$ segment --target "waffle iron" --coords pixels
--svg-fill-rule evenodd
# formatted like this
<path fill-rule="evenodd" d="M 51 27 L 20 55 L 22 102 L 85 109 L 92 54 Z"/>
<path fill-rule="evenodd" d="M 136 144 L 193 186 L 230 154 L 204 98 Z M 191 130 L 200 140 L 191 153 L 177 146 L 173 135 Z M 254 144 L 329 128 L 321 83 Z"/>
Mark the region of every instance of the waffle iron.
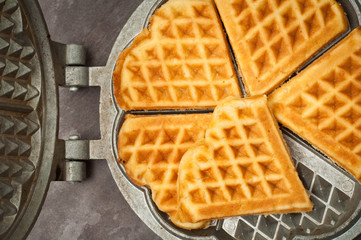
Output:
<path fill-rule="evenodd" d="M 158 210 L 151 198 L 151 191 L 145 187 L 138 187 L 128 178 L 122 165 L 117 162 L 117 135 L 126 114 L 167 114 L 196 112 L 171 110 L 165 111 L 134 111 L 126 112 L 118 107 L 113 96 L 112 75 L 117 57 L 122 50 L 131 44 L 136 35 L 144 28 L 148 26 L 149 19 L 156 9 L 166 1 L 159 0 L 146 0 L 135 11 L 119 34 L 105 67 L 85 67 L 85 49 L 78 45 L 65 45 L 51 41 L 37 0 L 0 0 L 0 178 L 0 239 L 22 239 L 26 237 L 34 223 L 44 201 L 50 181 L 56 176 L 68 181 L 82 181 L 85 177 L 85 159 L 105 159 L 119 189 L 131 207 L 147 226 L 164 239 L 347 239 L 351 239 L 361 234 L 361 186 L 358 181 L 288 129 L 281 127 L 285 139 L 290 149 L 298 173 L 314 204 L 314 211 L 306 213 L 282 214 L 265 216 L 255 215 L 228 218 L 221 220 L 212 221 L 209 228 L 189 231 L 179 228 L 173 225 L 166 214 Z M 66 141 L 57 139 L 59 112 L 58 86 L 66 86 L 74 90 L 80 87 L 100 86 L 99 110 L 101 138 L 97 140 L 82 140 L 75 138 Z M 320 51 L 310 61 L 296 71 L 300 71 L 344 37 L 353 29 L 361 24 L 361 3 L 354 0 L 339 0 L 347 15 L 350 25 L 349 30 Z"/>

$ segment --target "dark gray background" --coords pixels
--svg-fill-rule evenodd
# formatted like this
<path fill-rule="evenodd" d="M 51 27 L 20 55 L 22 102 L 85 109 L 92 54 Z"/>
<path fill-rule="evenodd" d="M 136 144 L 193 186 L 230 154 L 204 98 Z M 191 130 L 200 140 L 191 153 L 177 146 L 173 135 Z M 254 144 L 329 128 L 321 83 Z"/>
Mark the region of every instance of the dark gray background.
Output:
<path fill-rule="evenodd" d="M 104 160 L 87 162 L 88 179 L 81 183 L 52 182 L 42 210 L 33 229 L 27 239 L 32 240 L 62 239 L 67 240 L 82 239 L 158 239 L 158 237 L 140 220 L 130 208 L 118 189 Z M 142 1 L 134 0 L 39 0 L 52 40 L 64 43 L 75 43 L 84 45 L 87 49 L 87 64 L 93 66 L 100 66 L 105 65 L 109 54 L 115 40 L 123 26 L 132 13 Z M 92 139 L 99 138 L 98 106 L 98 89 L 83 89 L 75 93 L 71 92 L 66 89 L 60 89 L 60 123 L 59 138 L 66 139 L 71 135 L 78 135 L 84 139 Z"/>

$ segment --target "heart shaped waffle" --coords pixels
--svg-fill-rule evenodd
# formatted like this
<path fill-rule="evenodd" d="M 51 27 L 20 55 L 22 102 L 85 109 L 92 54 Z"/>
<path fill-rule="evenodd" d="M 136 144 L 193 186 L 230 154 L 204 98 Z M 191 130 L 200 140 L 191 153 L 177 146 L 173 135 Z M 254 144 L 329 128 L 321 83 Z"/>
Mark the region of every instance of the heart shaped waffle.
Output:
<path fill-rule="evenodd" d="M 361 183 L 361 48 L 360 44 L 361 40 L 361 26 L 354 30 L 344 39 L 322 56 L 311 64 L 311 65 L 272 94 L 269 99 L 277 120 L 304 138 L 320 150 L 326 154 L 333 160 L 347 170 Z"/>
<path fill-rule="evenodd" d="M 253 98 L 227 100 L 216 107 L 209 127 L 206 131 L 205 139 L 195 147 L 187 151 L 184 155 L 179 166 L 178 189 L 178 217 L 181 222 L 195 222 L 232 216 L 250 214 L 273 214 L 306 211 L 312 210 L 312 203 L 298 176 L 274 118 L 267 105 L 267 100 L 265 96 L 258 96 Z"/>
<path fill-rule="evenodd" d="M 338 35 L 347 30 L 348 24 L 345 14 L 341 6 L 335 0 L 287 0 L 289 1 L 271 0 L 257 1 L 251 0 L 215 0 L 216 4 L 230 40 L 237 61 L 243 78 L 247 93 L 251 96 L 268 93 L 278 86 L 319 50 Z"/>
<path fill-rule="evenodd" d="M 222 27 L 212 0 L 173 0 L 166 3 L 156 10 L 150 21 L 149 30 L 145 29 L 135 39 L 131 46 L 123 51 L 118 57 L 113 76 L 114 86 L 114 93 L 118 104 L 124 110 L 150 109 L 213 108 L 221 100 L 229 96 L 241 96 L 240 90 Z"/>
<path fill-rule="evenodd" d="M 139 186 L 147 185 L 152 191 L 152 197 L 158 208 L 163 211 L 169 214 L 175 224 L 183 228 L 190 229 L 203 227 L 207 225 L 207 222 L 193 224 L 189 224 L 178 222 L 174 216 L 177 209 L 178 201 L 177 189 L 178 169 L 179 163 L 184 153 L 198 141 L 204 138 L 205 130 L 211 118 L 211 114 L 184 114 L 180 115 L 159 115 L 153 116 L 131 115 L 127 115 L 118 136 L 118 146 L 119 160 L 124 166 L 128 177 Z"/>

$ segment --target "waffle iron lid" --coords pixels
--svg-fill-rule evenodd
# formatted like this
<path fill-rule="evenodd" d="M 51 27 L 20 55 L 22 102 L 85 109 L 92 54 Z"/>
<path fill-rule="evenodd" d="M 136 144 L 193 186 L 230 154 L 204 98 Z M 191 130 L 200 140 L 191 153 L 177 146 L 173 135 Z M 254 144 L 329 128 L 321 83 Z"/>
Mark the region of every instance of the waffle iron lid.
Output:
<path fill-rule="evenodd" d="M 57 85 L 65 85 L 66 66 L 73 65 L 82 66 L 85 61 L 85 52 L 83 47 L 76 45 L 65 45 L 53 42 L 50 40 L 44 19 L 37 1 L 33 0 L 0 0 L 0 140 L 0 239 L 22 239 L 27 236 L 42 206 L 50 181 L 58 177 L 68 180 L 81 180 L 84 176 L 84 167 L 82 163 L 64 161 L 66 142 L 57 139 L 58 104 Z M 66 174 L 66 169 L 75 170 L 70 174 Z M 69 149 L 68 154 L 74 153 Z"/>

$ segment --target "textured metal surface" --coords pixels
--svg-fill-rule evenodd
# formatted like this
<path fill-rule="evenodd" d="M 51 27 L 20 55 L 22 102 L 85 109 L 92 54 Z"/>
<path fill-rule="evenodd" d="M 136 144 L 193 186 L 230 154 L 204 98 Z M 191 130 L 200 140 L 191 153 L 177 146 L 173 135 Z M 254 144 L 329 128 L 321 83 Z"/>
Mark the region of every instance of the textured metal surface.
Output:
<path fill-rule="evenodd" d="M 47 31 L 36 1 L 0 0 L 0 108 L 0 239 L 21 239 L 27 234 L 39 211 L 49 183 L 54 164 L 57 122 L 57 96 L 52 56 Z M 61 153 L 55 157 L 61 157 Z"/>
<path fill-rule="evenodd" d="M 22 15 L 18 2 L 14 0 L 7 0 L 5 1 L 0 1 L 1 14 L 0 23 L 0 69 L 1 73 L 0 82 L 0 237 L 5 236 L 24 208 L 24 203 L 28 202 L 31 193 L 29 188 L 36 175 L 35 171 L 38 164 L 39 149 L 39 145 L 35 146 L 31 143 L 41 143 L 41 137 L 39 131 L 40 124 L 37 109 L 39 101 L 40 91 L 41 85 L 39 81 L 40 64 L 30 35 L 26 28 L 28 24 Z"/>
<path fill-rule="evenodd" d="M 213 225 L 205 230 L 197 230 L 189 231 L 176 228 L 169 220 L 166 214 L 159 212 L 151 199 L 151 192 L 145 188 L 138 188 L 128 179 L 122 166 L 117 164 L 116 137 L 125 115 L 123 111 L 117 107 L 113 98 L 111 77 L 117 55 L 131 43 L 133 39 L 148 23 L 149 18 L 162 1 L 146 1 L 138 8 L 120 33 L 109 58 L 105 68 L 89 68 L 89 85 L 101 86 L 100 112 L 101 140 L 90 141 L 90 158 L 107 159 L 109 165 L 114 178 L 119 188 L 130 205 L 146 224 L 164 239 L 182 238 L 187 239 L 285 239 L 293 238 L 298 239 L 331 238 L 349 239 L 358 235 L 361 231 L 361 205 L 360 201 L 361 193 L 361 186 L 353 177 L 331 162 L 324 156 L 316 151 L 308 144 L 287 130 L 283 129 L 286 140 L 290 147 L 299 174 L 315 205 L 314 211 L 308 213 L 304 213 L 263 216 L 249 216 L 229 218 L 224 220 L 215 221 Z M 355 1 L 340 1 L 347 14 L 351 27 L 348 32 L 360 24 L 360 15 L 359 7 Z M 346 35 L 344 34 L 314 56 L 317 57 Z"/>

